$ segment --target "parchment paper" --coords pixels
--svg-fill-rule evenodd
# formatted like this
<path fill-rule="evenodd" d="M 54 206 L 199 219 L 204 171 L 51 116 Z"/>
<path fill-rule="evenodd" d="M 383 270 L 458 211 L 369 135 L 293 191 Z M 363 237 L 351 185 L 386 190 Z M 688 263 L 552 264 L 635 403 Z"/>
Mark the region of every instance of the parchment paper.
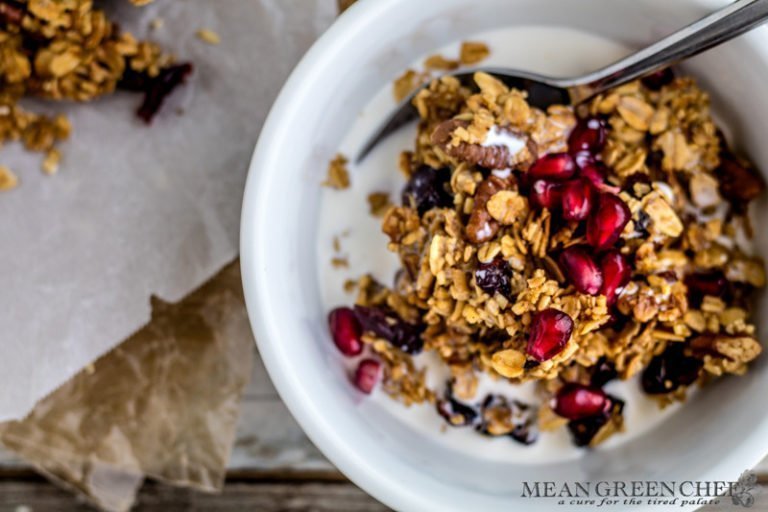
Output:
<path fill-rule="evenodd" d="M 134 8 L 126 1 L 110 3 L 121 25 L 140 37 L 147 34 L 196 67 L 190 82 L 177 92 L 149 128 L 132 115 L 141 98 L 124 92 L 86 105 L 31 104 L 36 110 L 69 112 L 74 131 L 72 139 L 61 147 L 63 157 L 59 174 L 48 178 L 39 171 L 40 161 L 14 146 L 1 149 L 0 161 L 20 174 L 21 187 L 0 195 L 0 276 L 2 304 L 0 319 L 3 355 L 0 359 L 0 420 L 22 417 L 40 399 L 147 322 L 150 312 L 149 296 L 154 295 L 175 303 L 237 255 L 240 204 L 247 166 L 263 119 L 287 74 L 318 35 L 333 21 L 337 6 L 333 0 L 158 0 L 148 7 Z M 219 33 L 222 44 L 209 46 L 194 35 L 202 27 Z M 150 30 L 150 20 L 163 19 L 163 28 Z"/>
<path fill-rule="evenodd" d="M 240 286 L 239 265 L 233 264 L 226 267 L 211 281 L 178 304 L 169 304 L 154 299 L 152 319 L 148 325 L 36 405 L 25 420 L 0 424 L 0 443 L 34 465 L 50 478 L 106 510 L 123 511 L 130 507 L 145 475 L 175 485 L 191 486 L 202 491 L 215 491 L 221 488 L 234 438 L 241 394 L 250 376 L 254 347 Z"/>

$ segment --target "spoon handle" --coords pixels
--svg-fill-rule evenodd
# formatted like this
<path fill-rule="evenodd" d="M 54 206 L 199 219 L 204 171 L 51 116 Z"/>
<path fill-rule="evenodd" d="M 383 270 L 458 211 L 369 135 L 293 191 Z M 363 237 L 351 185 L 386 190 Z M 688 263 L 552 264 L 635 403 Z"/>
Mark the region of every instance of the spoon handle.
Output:
<path fill-rule="evenodd" d="M 700 53 L 740 35 L 768 19 L 768 0 L 737 0 L 726 7 L 670 35 L 658 42 L 602 69 L 577 79 L 564 81 L 559 84 L 568 89 L 573 103 L 578 104 L 608 89 L 628 82 Z"/>

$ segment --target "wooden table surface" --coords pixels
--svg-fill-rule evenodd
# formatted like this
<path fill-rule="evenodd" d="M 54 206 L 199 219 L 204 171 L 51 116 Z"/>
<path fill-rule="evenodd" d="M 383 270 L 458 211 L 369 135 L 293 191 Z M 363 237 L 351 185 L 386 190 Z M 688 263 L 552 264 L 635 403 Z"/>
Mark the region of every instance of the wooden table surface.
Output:
<path fill-rule="evenodd" d="M 270 381 L 261 361 L 257 355 L 251 382 L 244 395 L 237 440 L 233 450 L 226 486 L 222 495 L 213 495 L 146 482 L 140 493 L 136 510 L 157 512 L 188 511 L 227 511 L 242 510 L 265 511 L 369 512 L 389 510 L 348 481 L 309 441 L 281 401 Z M 92 510 L 78 502 L 67 492 L 57 488 L 35 473 L 28 465 L 6 452 L 0 451 L 0 512 Z M 768 512 L 768 488 L 763 488 L 751 510 Z M 758 467 L 762 484 L 768 484 L 768 459 Z M 728 507 L 711 507 L 705 510 L 739 510 Z"/>

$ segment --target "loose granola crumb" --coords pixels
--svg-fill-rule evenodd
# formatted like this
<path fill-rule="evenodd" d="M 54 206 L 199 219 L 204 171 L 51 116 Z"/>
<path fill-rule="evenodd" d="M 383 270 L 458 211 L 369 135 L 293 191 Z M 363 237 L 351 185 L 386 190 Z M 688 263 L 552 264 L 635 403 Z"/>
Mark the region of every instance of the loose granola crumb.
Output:
<path fill-rule="evenodd" d="M 339 190 L 347 189 L 350 185 L 349 173 L 347 169 L 348 160 L 345 156 L 339 153 L 334 158 L 329 164 L 328 168 L 326 181 L 323 182 L 322 185 Z"/>
<path fill-rule="evenodd" d="M 48 151 L 44 160 L 43 159 L 42 168 L 45 173 L 49 175 L 55 174 L 58 171 L 60 159 L 60 153 L 57 149 L 53 148 Z"/>
<path fill-rule="evenodd" d="M 392 205 L 389 194 L 385 192 L 374 192 L 369 194 L 367 198 L 368 201 L 370 214 L 380 218 L 384 216 L 387 211 Z"/>
<path fill-rule="evenodd" d="M 393 82 L 393 93 L 395 100 L 399 102 L 403 100 L 416 89 L 427 81 L 429 77 L 427 73 L 421 73 L 411 69 L 408 69 L 399 77 Z"/>
<path fill-rule="evenodd" d="M 485 43 L 479 42 L 466 41 L 461 44 L 460 53 L 460 62 L 464 65 L 470 65 L 479 63 L 490 55 L 490 50 Z"/>
<path fill-rule="evenodd" d="M 196 32 L 196 36 L 201 40 L 206 43 L 212 45 L 217 45 L 221 43 L 220 36 L 215 31 L 205 28 L 201 28 Z"/>
<path fill-rule="evenodd" d="M 13 189 L 17 186 L 19 181 L 17 177 L 8 167 L 0 165 L 0 191 L 5 191 Z"/>
<path fill-rule="evenodd" d="M 349 267 L 349 263 L 347 258 L 345 257 L 340 257 L 338 256 L 331 259 L 331 263 L 334 268 L 347 268 Z"/>
<path fill-rule="evenodd" d="M 423 65 L 425 69 L 430 70 L 437 70 L 446 71 L 453 70 L 459 67 L 460 63 L 459 61 L 452 59 L 448 59 L 441 55 L 437 54 L 429 57 L 424 61 Z"/>

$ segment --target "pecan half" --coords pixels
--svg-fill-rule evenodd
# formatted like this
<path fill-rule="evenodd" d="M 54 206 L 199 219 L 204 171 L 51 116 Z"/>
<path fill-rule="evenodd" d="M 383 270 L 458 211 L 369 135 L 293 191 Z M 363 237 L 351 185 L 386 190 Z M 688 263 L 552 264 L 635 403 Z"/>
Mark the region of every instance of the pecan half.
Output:
<path fill-rule="evenodd" d="M 462 141 L 457 144 L 452 144 L 453 132 L 458 128 L 466 128 L 470 123 L 464 120 L 452 119 L 439 124 L 431 135 L 432 143 L 440 147 L 449 155 L 460 161 L 490 169 L 504 169 L 516 167 L 527 169 L 535 160 L 537 152 L 536 145 L 530 138 L 506 128 L 500 129 L 526 141 L 526 146 L 515 154 L 511 153 L 508 147 L 501 145 L 486 146 Z"/>
<path fill-rule="evenodd" d="M 466 238 L 473 244 L 481 244 L 493 238 L 499 230 L 499 223 L 491 215 L 487 208 L 488 201 L 499 191 L 510 188 L 511 182 L 494 175 L 491 175 L 480 184 L 475 195 L 473 209 L 468 223 L 465 229 Z"/>

